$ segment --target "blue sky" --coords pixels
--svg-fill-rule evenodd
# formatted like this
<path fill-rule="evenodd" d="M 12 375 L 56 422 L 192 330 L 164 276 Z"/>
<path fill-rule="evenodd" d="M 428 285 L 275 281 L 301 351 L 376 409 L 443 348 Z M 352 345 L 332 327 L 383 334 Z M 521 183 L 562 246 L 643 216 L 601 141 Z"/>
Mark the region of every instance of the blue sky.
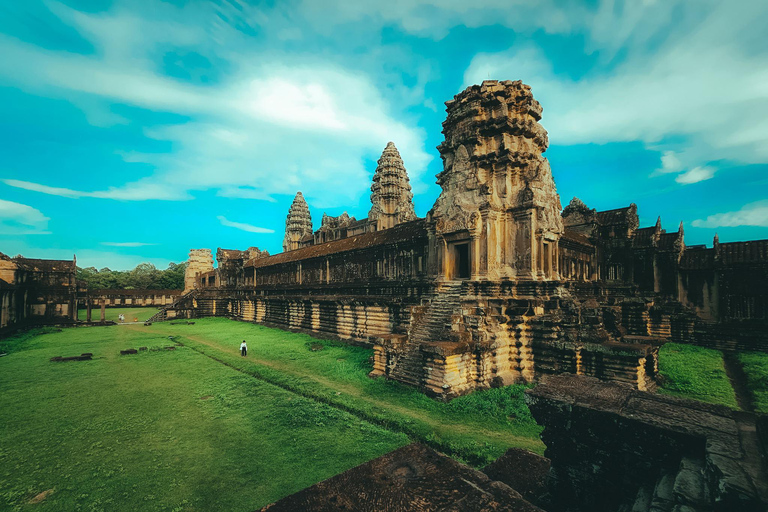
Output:
<path fill-rule="evenodd" d="M 763 1 L 619 1 L 557 2 L 550 0 L 392 0 L 385 2 L 314 0 L 251 2 L 240 0 L 190 1 L 131 0 L 27 2 L 0 0 L 0 251 L 32 257 L 69 258 L 76 252 L 80 265 L 124 269 L 147 260 L 161 267 L 186 259 L 189 248 L 259 248 L 280 252 L 286 213 L 297 189 L 305 194 L 317 229 L 323 212 L 364 217 L 369 209 L 370 180 L 378 157 L 390 139 L 398 146 L 412 181 L 417 214 L 424 216 L 439 193 L 433 176 L 443 168 L 435 146 L 442 141 L 443 103 L 467 86 L 488 79 L 522 79 L 545 108 L 542 122 L 550 137 L 549 157 L 563 206 L 575 195 L 595 209 L 610 209 L 637 202 L 642 225 L 652 225 L 658 215 L 669 231 L 683 221 L 688 245 L 710 243 L 716 231 L 722 241 L 768 238 L 768 5 Z"/>

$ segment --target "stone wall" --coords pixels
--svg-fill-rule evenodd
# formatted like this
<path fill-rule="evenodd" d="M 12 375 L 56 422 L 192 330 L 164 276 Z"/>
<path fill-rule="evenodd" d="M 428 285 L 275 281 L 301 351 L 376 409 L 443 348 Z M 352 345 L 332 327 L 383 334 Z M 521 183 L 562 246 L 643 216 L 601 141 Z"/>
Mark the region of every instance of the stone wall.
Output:
<path fill-rule="evenodd" d="M 655 511 L 763 511 L 768 503 L 768 479 L 762 449 L 754 432 L 756 419 L 752 416 L 735 412 L 725 407 L 638 391 L 621 384 L 601 382 L 594 378 L 562 375 L 548 378 L 527 394 L 530 409 L 537 422 L 543 426 L 542 439 L 547 447 L 544 455 L 552 461 L 547 485 L 549 501 L 544 507 L 548 511 L 595 512 L 624 510 L 636 512 Z"/>
<path fill-rule="evenodd" d="M 171 304 L 182 295 L 183 290 L 149 289 L 136 289 L 124 290 L 102 289 L 96 289 L 87 291 L 87 296 L 80 299 L 80 306 L 83 307 L 90 301 L 93 308 L 103 303 L 108 307 L 163 307 Z"/>

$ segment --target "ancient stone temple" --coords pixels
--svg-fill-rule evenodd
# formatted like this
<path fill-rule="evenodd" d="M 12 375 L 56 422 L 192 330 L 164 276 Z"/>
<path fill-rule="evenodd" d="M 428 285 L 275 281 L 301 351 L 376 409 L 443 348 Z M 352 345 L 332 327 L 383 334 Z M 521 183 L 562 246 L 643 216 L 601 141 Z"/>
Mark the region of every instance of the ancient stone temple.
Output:
<path fill-rule="evenodd" d="M 300 190 L 296 195 L 290 208 L 286 220 L 286 226 L 285 237 L 283 243 L 283 251 L 289 251 L 294 250 L 300 247 L 302 241 L 307 237 L 311 238 L 313 233 L 311 217 L 309 208 Z"/>
<path fill-rule="evenodd" d="M 542 155 L 548 146 L 547 133 L 539 123 L 542 110 L 528 87 L 519 82 L 488 83 L 469 88 L 447 103 L 447 118 L 443 125 L 445 141 L 438 147 L 445 167 L 437 178 L 442 191 L 428 217 L 430 236 L 438 252 L 433 259 L 439 279 L 464 278 L 498 280 L 504 278 L 531 279 L 557 279 L 557 244 L 563 229 L 560 204 L 548 162 Z"/>
<path fill-rule="evenodd" d="M 705 344 L 725 349 L 768 349 L 768 240 L 686 247 L 682 227 L 667 233 L 659 220 L 653 226 L 641 227 L 635 205 L 604 211 L 593 210 L 575 197 L 563 211 L 545 154 L 548 134 L 540 124 L 542 108 L 522 81 L 486 81 L 468 88 L 446 103 L 445 139 L 438 148 L 444 168 L 436 177 L 442 191 L 425 218 L 415 217 L 406 168 L 393 143 L 387 145 L 374 172 L 369 217 L 358 220 L 345 213 L 337 217 L 323 215 L 321 227 L 312 234 L 309 207 L 298 193 L 286 222 L 286 251 L 272 256 L 253 248 L 246 251 L 218 250 L 218 269 L 197 273 L 196 290 L 174 304 L 172 316 L 222 316 L 349 340 L 374 347 L 373 376 L 383 376 L 415 386 L 435 396 L 447 398 L 491 386 L 534 381 L 547 374 L 569 373 L 625 383 L 643 391 L 655 388 L 658 347 L 667 340 Z"/>
<path fill-rule="evenodd" d="M 398 224 L 416 219 L 409 180 L 408 176 L 401 157 L 393 142 L 389 142 L 378 161 L 378 165 L 374 174 L 373 179 L 371 199 L 372 205 L 368 215 L 368 220 L 375 230 L 388 229 Z"/>

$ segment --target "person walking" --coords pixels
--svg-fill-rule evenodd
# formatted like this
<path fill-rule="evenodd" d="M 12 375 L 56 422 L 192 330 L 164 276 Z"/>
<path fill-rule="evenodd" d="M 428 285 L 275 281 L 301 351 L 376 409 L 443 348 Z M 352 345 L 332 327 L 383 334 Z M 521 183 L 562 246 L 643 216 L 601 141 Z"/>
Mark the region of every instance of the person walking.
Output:
<path fill-rule="evenodd" d="M 241 356 L 245 357 L 247 354 L 247 347 L 246 342 L 247 341 L 243 340 L 240 346 L 241 354 Z"/>

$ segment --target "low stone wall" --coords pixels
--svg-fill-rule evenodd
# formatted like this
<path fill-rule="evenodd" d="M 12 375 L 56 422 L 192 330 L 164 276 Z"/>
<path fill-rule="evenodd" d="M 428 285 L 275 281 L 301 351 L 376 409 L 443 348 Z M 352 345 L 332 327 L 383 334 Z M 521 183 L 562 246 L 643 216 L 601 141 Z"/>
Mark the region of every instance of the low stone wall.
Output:
<path fill-rule="evenodd" d="M 548 488 L 551 501 L 545 508 L 549 511 L 593 512 L 627 510 L 641 512 L 653 510 L 698 511 L 765 511 L 768 486 L 765 464 L 757 438 L 747 434 L 755 431 L 755 417 L 720 406 L 638 391 L 627 385 L 603 382 L 588 376 L 549 376 L 526 395 L 530 409 L 537 422 L 545 427 L 541 437 L 547 447 L 545 456 L 551 460 Z"/>

